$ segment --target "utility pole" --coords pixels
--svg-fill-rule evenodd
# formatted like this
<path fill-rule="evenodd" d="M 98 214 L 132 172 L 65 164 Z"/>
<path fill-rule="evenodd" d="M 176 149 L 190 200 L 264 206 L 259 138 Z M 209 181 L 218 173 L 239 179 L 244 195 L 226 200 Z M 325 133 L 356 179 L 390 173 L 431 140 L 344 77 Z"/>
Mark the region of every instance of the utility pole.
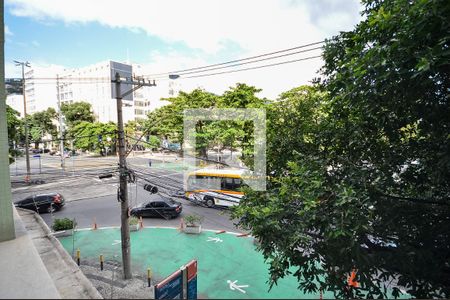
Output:
<path fill-rule="evenodd" d="M 8 142 L 8 137 L 7 122 L 5 86 L 4 69 L 4 64 L 0 69 L 0 242 L 15 239 L 15 228 L 14 224 L 12 200 L 9 163 Z M 4 63 L 4 1 L 0 1 L 0 61 Z"/>
<path fill-rule="evenodd" d="M 56 78 L 57 80 L 57 97 L 58 105 L 59 125 L 59 133 L 60 147 L 61 163 L 61 167 L 64 172 L 65 166 L 64 147 L 64 129 L 63 125 L 61 108 L 60 93 L 59 76 L 58 74 Z"/>
<path fill-rule="evenodd" d="M 129 218 L 128 213 L 129 207 L 127 185 L 127 170 L 125 152 L 125 147 L 124 128 L 122 112 L 122 99 L 120 83 L 120 77 L 119 73 L 115 73 L 115 78 L 117 101 L 118 131 L 119 153 L 119 164 L 120 180 L 119 195 L 121 202 L 121 229 L 122 263 L 124 279 L 131 279 L 131 263 L 130 242 L 130 238 L 128 218 Z"/>
<path fill-rule="evenodd" d="M 29 147 L 28 125 L 27 117 L 26 102 L 25 80 L 24 71 L 25 66 L 30 68 L 30 66 L 29 62 L 24 62 L 14 61 L 16 65 L 17 66 L 21 65 L 22 69 L 22 82 L 23 102 L 24 106 L 25 134 L 25 146 L 26 164 L 27 174 L 26 178 L 26 182 L 29 182 L 31 173 L 30 170 Z"/>
<path fill-rule="evenodd" d="M 137 86 L 123 93 L 121 91 L 121 81 L 120 74 L 117 72 L 113 81 L 115 84 L 117 107 L 119 157 L 119 172 L 120 176 L 119 195 L 119 200 L 121 203 L 121 236 L 122 258 L 122 264 L 124 279 L 132 279 L 131 269 L 130 234 L 128 221 L 129 215 L 129 207 L 127 183 L 129 172 L 127 168 L 126 159 L 125 139 L 122 109 L 122 98 L 140 88 L 144 86 L 155 86 L 155 83 L 151 84 L 150 82 L 146 83 L 142 80 L 136 82 L 132 80 L 125 82 Z"/>

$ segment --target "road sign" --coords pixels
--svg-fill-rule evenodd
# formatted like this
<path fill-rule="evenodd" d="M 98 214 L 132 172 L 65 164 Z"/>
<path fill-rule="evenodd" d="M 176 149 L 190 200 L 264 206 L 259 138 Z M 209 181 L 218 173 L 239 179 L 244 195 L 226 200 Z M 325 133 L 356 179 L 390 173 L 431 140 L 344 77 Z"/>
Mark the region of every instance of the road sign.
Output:
<path fill-rule="evenodd" d="M 155 299 L 182 299 L 183 290 L 182 277 L 182 273 L 179 269 L 164 280 L 155 286 Z"/>
<path fill-rule="evenodd" d="M 193 278 L 188 281 L 187 288 L 187 299 L 190 300 L 196 300 L 197 298 L 197 276 L 196 274 Z"/>
<path fill-rule="evenodd" d="M 42 156 L 38 154 L 37 155 L 33 155 L 33 158 L 40 158 Z"/>
<path fill-rule="evenodd" d="M 125 64 L 112 61 L 110 61 L 111 80 L 115 80 L 115 74 L 118 72 L 122 80 L 123 79 L 125 78 L 128 83 L 122 83 L 120 84 L 120 88 L 121 94 L 125 93 L 133 88 L 133 85 L 131 84 L 132 78 L 132 66 L 130 65 Z M 113 81 L 111 84 L 111 98 L 115 99 L 117 98 L 116 91 L 116 85 Z M 126 100 L 133 101 L 133 93 L 129 93 L 129 94 L 122 98 L 122 100 Z"/>

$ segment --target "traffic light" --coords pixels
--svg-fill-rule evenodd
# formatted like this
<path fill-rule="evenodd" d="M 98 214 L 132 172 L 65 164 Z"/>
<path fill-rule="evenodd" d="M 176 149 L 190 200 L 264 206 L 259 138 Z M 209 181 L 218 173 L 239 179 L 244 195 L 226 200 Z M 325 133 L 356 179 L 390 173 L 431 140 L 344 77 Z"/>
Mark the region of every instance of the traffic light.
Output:
<path fill-rule="evenodd" d="M 155 186 L 153 186 L 149 184 L 145 184 L 143 188 L 145 188 L 143 189 L 153 194 L 157 193 L 158 192 L 158 188 Z"/>
<path fill-rule="evenodd" d="M 98 176 L 100 178 L 98 179 L 110 178 L 114 175 L 111 173 L 107 173 L 109 174 L 102 174 Z"/>

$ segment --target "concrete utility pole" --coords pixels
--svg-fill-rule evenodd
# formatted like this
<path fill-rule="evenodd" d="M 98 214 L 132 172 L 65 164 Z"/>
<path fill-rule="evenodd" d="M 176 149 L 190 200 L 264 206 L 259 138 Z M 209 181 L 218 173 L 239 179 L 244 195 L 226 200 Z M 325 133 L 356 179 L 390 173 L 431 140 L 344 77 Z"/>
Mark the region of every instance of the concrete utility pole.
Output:
<path fill-rule="evenodd" d="M 130 238 L 128 218 L 129 218 L 128 213 L 129 208 L 127 184 L 127 165 L 126 167 L 124 128 L 122 112 L 122 98 L 120 84 L 120 76 L 117 72 L 115 76 L 117 103 L 118 129 L 119 155 L 120 181 L 119 195 L 121 202 L 121 229 L 122 263 L 124 278 L 127 279 L 131 279 L 131 263 L 130 242 Z"/>
<path fill-rule="evenodd" d="M 27 171 L 26 182 L 29 182 L 31 173 L 30 170 L 29 147 L 28 125 L 27 117 L 26 102 L 25 80 L 24 71 L 25 66 L 30 68 L 30 66 L 29 62 L 24 62 L 14 61 L 16 65 L 17 66 L 21 65 L 22 69 L 22 83 L 23 101 L 24 105 L 25 135 L 25 145 L 26 167 Z"/>
<path fill-rule="evenodd" d="M 15 238 L 15 232 L 13 214 L 10 178 L 9 167 L 8 138 L 7 125 L 6 102 L 4 64 L 0 68 L 0 242 L 10 240 Z M 4 63 L 4 2 L 0 0 L 0 44 L 1 42 L 0 51 L 0 61 Z"/>
<path fill-rule="evenodd" d="M 146 83 L 143 81 L 138 81 L 136 82 L 132 81 L 125 82 L 137 86 L 123 93 L 121 91 L 121 81 L 120 74 L 117 72 L 114 80 L 111 81 L 115 83 L 117 105 L 118 127 L 119 158 L 119 172 L 120 176 L 119 195 L 119 199 L 121 203 L 121 236 L 122 258 L 122 263 L 124 279 L 132 279 L 131 269 L 130 234 L 128 221 L 129 215 L 129 207 L 127 183 L 129 172 L 126 163 L 126 157 L 125 140 L 123 119 L 122 112 L 122 98 L 140 88 L 144 86 L 155 86 L 155 83 Z"/>
<path fill-rule="evenodd" d="M 59 121 L 59 129 L 60 147 L 61 163 L 61 167 L 63 171 L 65 168 L 64 146 L 64 128 L 62 118 L 61 106 L 60 95 L 59 74 L 56 78 L 57 80 L 57 84 L 56 82 L 57 90 L 58 109 Z"/>

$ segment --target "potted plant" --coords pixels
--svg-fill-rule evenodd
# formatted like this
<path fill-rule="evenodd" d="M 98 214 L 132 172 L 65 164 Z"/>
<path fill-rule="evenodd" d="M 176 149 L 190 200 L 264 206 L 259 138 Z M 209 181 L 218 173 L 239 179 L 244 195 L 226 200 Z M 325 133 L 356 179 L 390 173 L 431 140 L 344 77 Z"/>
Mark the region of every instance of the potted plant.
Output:
<path fill-rule="evenodd" d="M 54 235 L 57 237 L 68 236 L 72 235 L 75 228 L 77 224 L 74 218 L 74 220 L 67 218 L 60 219 L 56 218 L 53 223 L 52 228 L 55 233 Z"/>
<path fill-rule="evenodd" d="M 184 217 L 184 219 L 185 225 L 183 229 L 185 233 L 197 234 L 201 233 L 201 227 L 202 217 L 201 217 L 197 215 L 188 215 Z"/>
<path fill-rule="evenodd" d="M 137 217 L 133 216 L 132 216 L 128 219 L 130 231 L 138 231 L 139 227 L 139 219 Z"/>

